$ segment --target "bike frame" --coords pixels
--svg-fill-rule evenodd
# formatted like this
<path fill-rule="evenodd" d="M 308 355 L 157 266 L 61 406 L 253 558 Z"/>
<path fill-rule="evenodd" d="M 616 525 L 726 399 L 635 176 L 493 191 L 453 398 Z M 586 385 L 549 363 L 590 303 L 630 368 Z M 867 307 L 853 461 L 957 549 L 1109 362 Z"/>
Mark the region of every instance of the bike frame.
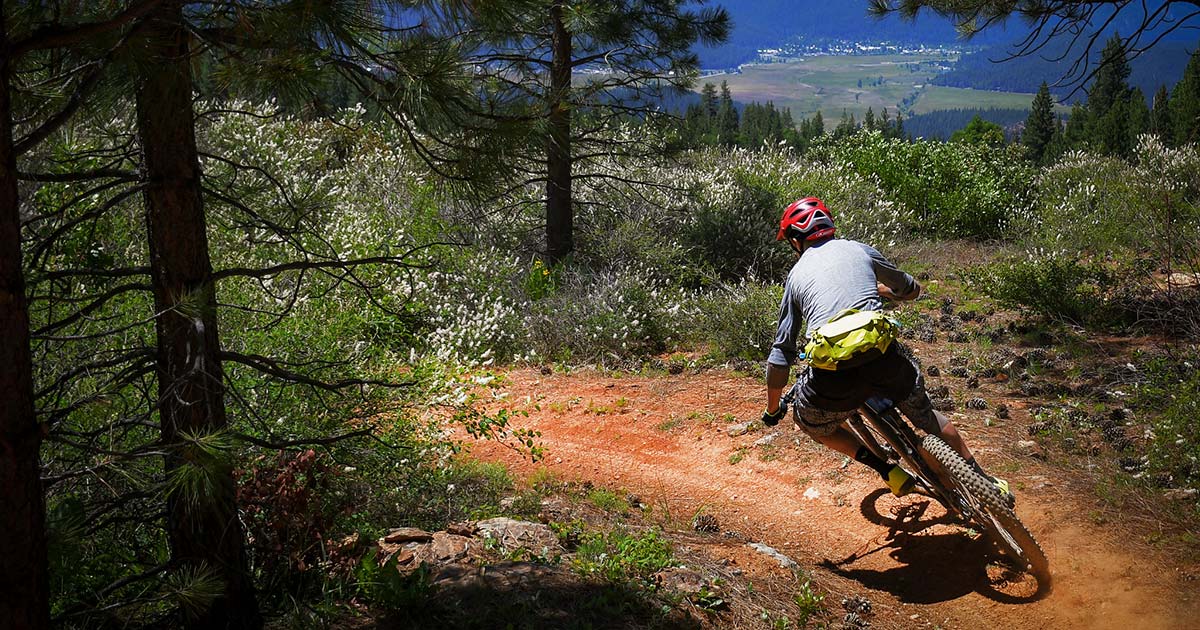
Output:
<path fill-rule="evenodd" d="M 892 402 L 886 399 L 872 398 L 867 401 L 847 423 L 851 431 L 861 443 L 885 461 L 897 461 L 916 480 L 923 493 L 937 500 L 950 512 L 966 517 L 963 505 L 941 479 L 941 475 L 931 467 L 919 446 L 921 441 L 915 430 L 902 418 Z M 880 445 L 866 426 L 868 423 L 885 441 L 887 445 Z"/>

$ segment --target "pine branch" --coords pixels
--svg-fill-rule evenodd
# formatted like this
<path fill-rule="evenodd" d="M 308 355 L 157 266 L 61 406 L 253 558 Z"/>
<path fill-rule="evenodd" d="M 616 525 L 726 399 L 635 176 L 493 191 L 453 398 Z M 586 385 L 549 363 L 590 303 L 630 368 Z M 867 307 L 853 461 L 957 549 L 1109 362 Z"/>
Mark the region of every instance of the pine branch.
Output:
<path fill-rule="evenodd" d="M 159 5 L 163 0 L 143 0 L 129 6 L 126 10 L 107 20 L 68 26 L 57 24 L 40 28 L 27 37 L 12 44 L 7 54 L 14 58 L 22 56 L 33 51 L 67 47 L 78 45 L 93 37 L 113 31 L 145 16 Z"/>
<path fill-rule="evenodd" d="M 247 366 L 263 374 L 291 383 L 305 385 L 321 390 L 338 393 L 345 389 L 356 386 L 376 386 L 395 389 L 410 387 L 416 383 L 397 383 L 385 381 L 366 379 L 344 379 L 337 381 L 325 381 L 297 372 L 285 367 L 286 363 L 265 356 L 245 354 L 226 350 L 222 350 L 219 354 L 219 358 L 223 361 L 228 361 Z"/>

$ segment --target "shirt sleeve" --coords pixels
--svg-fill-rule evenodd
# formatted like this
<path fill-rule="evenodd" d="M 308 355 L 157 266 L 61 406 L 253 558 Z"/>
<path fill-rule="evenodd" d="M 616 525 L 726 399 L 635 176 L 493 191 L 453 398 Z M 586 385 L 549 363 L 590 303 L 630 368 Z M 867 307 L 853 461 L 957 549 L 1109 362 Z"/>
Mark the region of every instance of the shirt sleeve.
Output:
<path fill-rule="evenodd" d="M 899 295 L 907 295 L 915 289 L 915 281 L 913 277 L 898 268 L 878 251 L 869 245 L 861 244 L 871 260 L 873 269 L 877 280 Z"/>
<path fill-rule="evenodd" d="M 769 364 L 785 367 L 792 365 L 795 361 L 798 353 L 797 348 L 797 341 L 803 318 L 800 304 L 793 298 L 791 283 L 787 281 L 779 311 L 777 333 L 767 360 Z"/>

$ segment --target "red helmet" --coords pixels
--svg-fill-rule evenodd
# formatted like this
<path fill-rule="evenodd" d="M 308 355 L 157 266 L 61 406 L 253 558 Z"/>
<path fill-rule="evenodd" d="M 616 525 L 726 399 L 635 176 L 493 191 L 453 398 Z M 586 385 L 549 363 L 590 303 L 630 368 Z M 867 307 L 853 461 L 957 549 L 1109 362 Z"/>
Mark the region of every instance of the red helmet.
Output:
<path fill-rule="evenodd" d="M 824 204 L 821 200 L 815 197 L 806 197 L 793 203 L 786 208 L 781 219 L 777 240 L 783 240 L 787 238 L 797 238 L 803 241 L 810 241 L 834 235 L 835 227 L 831 211 Z"/>

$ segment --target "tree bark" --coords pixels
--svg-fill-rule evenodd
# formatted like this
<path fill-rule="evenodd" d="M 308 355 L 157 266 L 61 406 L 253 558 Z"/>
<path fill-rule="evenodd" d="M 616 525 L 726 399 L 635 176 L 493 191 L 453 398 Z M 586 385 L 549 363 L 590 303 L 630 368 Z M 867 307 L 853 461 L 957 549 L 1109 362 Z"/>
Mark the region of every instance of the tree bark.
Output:
<path fill-rule="evenodd" d="M 183 466 L 212 466 L 192 459 L 184 436 L 206 436 L 227 427 L 212 270 L 208 249 L 192 103 L 193 86 L 188 36 L 185 29 L 181 1 L 164 2 L 151 15 L 145 33 L 146 65 L 137 90 L 137 120 L 148 186 L 144 196 L 156 313 L 158 400 L 162 440 L 169 453 L 165 465 L 168 476 Z M 196 568 L 216 573 L 224 583 L 224 590 L 205 612 L 186 618 L 188 628 L 260 628 L 262 624 L 247 567 L 243 532 L 236 514 L 234 479 L 228 469 L 208 470 L 215 483 L 210 496 L 189 497 L 173 491 L 167 498 L 167 527 L 173 562 L 179 568 Z"/>
<path fill-rule="evenodd" d="M 547 223 L 547 257 L 552 264 L 562 260 L 573 251 L 572 166 L 571 143 L 571 110 L 570 99 L 572 67 L 572 44 L 570 32 L 566 29 L 563 12 L 566 0 L 554 0 L 550 7 L 550 16 L 552 24 L 552 53 L 548 104 L 547 183 L 546 217 Z"/>
<path fill-rule="evenodd" d="M 5 12 L 0 8 L 0 110 L 0 505 L 0 613 L 0 628 L 37 629 L 49 627 L 49 592 L 44 499 L 40 475 L 39 455 L 42 433 L 34 413 L 32 371 L 28 309 L 22 267 L 19 206 L 10 96 L 10 55 Z"/>

